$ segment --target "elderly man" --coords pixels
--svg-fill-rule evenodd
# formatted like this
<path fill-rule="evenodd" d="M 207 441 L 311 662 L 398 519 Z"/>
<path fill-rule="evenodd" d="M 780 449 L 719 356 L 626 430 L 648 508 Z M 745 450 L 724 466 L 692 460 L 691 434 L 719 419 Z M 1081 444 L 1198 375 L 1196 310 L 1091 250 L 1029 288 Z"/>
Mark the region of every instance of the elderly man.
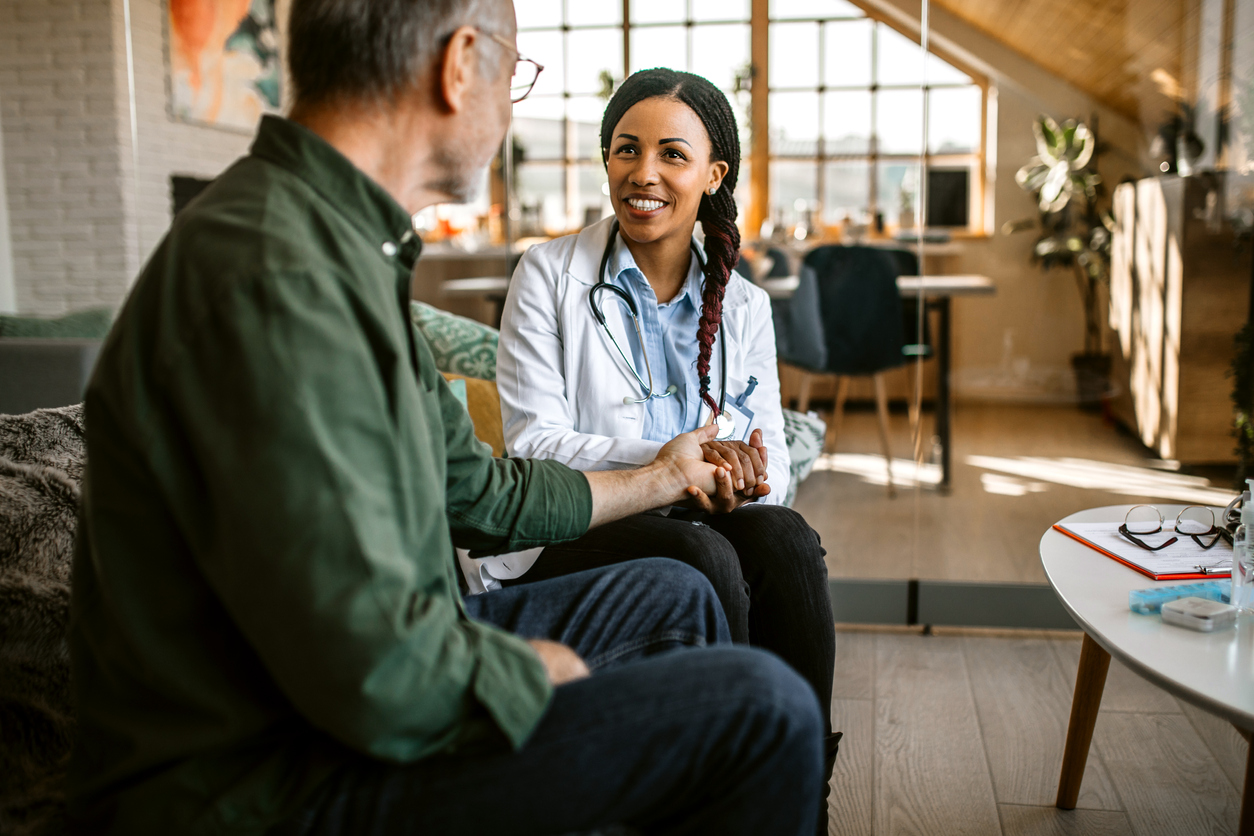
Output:
<path fill-rule="evenodd" d="M 297 96 L 291 120 L 265 118 L 249 155 L 226 172 L 177 222 L 147 265 L 106 344 L 85 401 L 89 465 L 74 572 L 71 643 L 80 737 L 70 768 L 70 815 L 76 831 L 115 834 L 540 834 L 586 830 L 617 822 L 655 833 L 810 833 L 821 780 L 820 719 L 812 690 L 776 658 L 744 648 L 674 649 L 726 642 L 727 626 L 706 581 L 681 565 L 656 559 L 465 599 L 459 595 L 453 545 L 499 552 L 577 537 L 592 526 L 641 510 L 730 488 L 730 479 L 700 461 L 700 432 L 677 438 L 640 471 L 580 474 L 550 462 L 492 459 L 434 366 L 432 354 L 408 322 L 408 282 L 420 249 L 410 216 L 428 204 L 466 198 L 504 134 L 517 55 L 510 0 L 294 0 L 289 59 Z"/>

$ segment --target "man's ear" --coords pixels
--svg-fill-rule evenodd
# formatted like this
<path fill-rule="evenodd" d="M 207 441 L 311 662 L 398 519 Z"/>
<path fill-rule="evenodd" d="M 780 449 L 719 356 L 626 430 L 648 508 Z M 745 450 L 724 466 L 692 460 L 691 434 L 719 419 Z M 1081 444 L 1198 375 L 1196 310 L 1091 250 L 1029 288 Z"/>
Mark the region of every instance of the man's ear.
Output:
<path fill-rule="evenodd" d="M 477 75 L 477 58 L 475 51 L 480 34 L 474 27 L 466 25 L 454 31 L 443 53 L 438 75 L 439 83 L 438 98 L 448 109 L 456 113 L 465 109 L 470 92 L 473 88 Z"/>

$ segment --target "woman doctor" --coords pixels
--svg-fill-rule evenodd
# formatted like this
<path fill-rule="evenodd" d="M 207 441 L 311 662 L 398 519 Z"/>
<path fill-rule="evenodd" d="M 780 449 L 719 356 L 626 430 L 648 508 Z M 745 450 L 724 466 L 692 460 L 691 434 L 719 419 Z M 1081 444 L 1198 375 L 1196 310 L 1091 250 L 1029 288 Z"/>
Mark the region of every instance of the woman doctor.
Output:
<path fill-rule="evenodd" d="M 629 76 L 612 98 L 602 119 L 601 142 L 615 217 L 526 251 L 514 275 L 503 314 L 497 374 L 507 449 L 512 456 L 552 458 L 584 470 L 634 468 L 650 462 L 663 443 L 716 417 L 719 439 L 706 445 L 707 461 L 723 466 L 725 476 L 716 497 L 693 496 L 694 512 L 676 508 L 668 515 L 644 514 L 597 528 L 576 541 L 547 547 L 517 582 L 530 582 L 638 557 L 665 556 L 686 562 L 707 574 L 723 604 L 735 640 L 775 651 L 811 682 L 822 705 L 830 705 L 835 643 L 826 569 L 818 537 L 800 515 L 781 505 L 789 480 L 770 306 L 766 293 L 734 273 L 740 247 L 733 196 L 740 157 L 737 126 L 726 97 L 704 77 L 657 68 Z M 702 221 L 704 246 L 693 239 L 696 221 Z"/>

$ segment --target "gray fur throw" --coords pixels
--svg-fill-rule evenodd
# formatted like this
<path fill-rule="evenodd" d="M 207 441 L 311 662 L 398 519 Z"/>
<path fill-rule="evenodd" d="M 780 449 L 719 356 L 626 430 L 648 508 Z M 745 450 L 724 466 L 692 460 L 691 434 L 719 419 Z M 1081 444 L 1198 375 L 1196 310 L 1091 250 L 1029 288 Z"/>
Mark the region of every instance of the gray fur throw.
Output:
<path fill-rule="evenodd" d="M 0 833 L 27 836 L 59 832 L 64 798 L 61 784 L 71 749 L 74 729 L 67 641 L 70 595 L 70 573 L 85 452 L 81 404 L 14 416 L 0 414 L 0 777 Z"/>

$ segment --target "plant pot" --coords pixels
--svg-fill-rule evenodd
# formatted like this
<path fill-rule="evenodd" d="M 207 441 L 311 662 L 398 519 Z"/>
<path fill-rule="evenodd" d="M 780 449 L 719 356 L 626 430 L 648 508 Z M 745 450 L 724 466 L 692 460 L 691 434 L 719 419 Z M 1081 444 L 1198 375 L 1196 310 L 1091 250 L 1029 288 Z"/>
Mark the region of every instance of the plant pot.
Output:
<path fill-rule="evenodd" d="M 1076 380 L 1076 391 L 1079 404 L 1082 409 L 1096 411 L 1100 409 L 1101 402 L 1109 390 L 1109 374 L 1111 363 L 1111 355 L 1102 353 L 1078 353 L 1071 356 L 1071 362 Z"/>

